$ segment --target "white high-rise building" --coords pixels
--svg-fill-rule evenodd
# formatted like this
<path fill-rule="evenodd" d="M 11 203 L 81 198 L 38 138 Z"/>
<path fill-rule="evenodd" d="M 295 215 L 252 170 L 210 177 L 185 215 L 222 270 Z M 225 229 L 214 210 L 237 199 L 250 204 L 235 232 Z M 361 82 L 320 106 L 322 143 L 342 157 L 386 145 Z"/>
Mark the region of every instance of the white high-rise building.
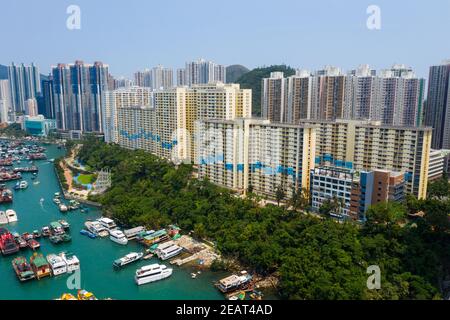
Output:
<path fill-rule="evenodd" d="M 134 75 L 134 84 L 135 86 L 152 88 L 154 90 L 160 90 L 169 89 L 173 87 L 173 70 L 169 68 L 166 68 L 161 65 L 159 65 L 151 69 L 146 69 L 142 71 L 136 72 Z"/>
<path fill-rule="evenodd" d="M 117 116 L 119 108 L 126 108 L 138 106 L 141 107 L 151 107 L 153 104 L 153 94 L 150 88 L 133 86 L 128 88 L 123 88 L 112 91 L 104 92 L 102 99 L 103 99 L 103 104 L 102 120 L 106 142 L 118 142 L 118 120 Z"/>
<path fill-rule="evenodd" d="M 33 99 L 29 99 L 25 101 L 25 115 L 32 117 L 34 117 L 38 115 L 38 110 L 37 101 L 34 97 Z"/>
<path fill-rule="evenodd" d="M 12 105 L 11 96 L 10 85 L 8 80 L 0 80 L 0 123 L 2 123 L 10 121 L 10 113 L 12 110 Z"/>
<path fill-rule="evenodd" d="M 196 158 L 195 147 L 196 121 L 203 119 L 232 119 L 251 116 L 251 90 L 241 89 L 238 84 L 211 83 L 211 84 L 194 85 L 192 88 L 180 87 L 164 90 L 158 90 L 153 93 L 153 105 L 150 107 L 137 104 L 122 108 L 118 107 L 116 113 L 111 113 L 112 120 L 108 120 L 119 134 L 111 136 L 112 142 L 116 142 L 127 148 L 142 148 L 161 157 L 177 162 L 182 161 L 194 162 Z M 113 120 L 116 114 L 118 120 Z"/>
<path fill-rule="evenodd" d="M 355 70 L 350 71 L 345 76 L 339 68 L 328 66 L 312 74 L 304 70 L 298 70 L 294 76 L 285 78 L 282 72 L 273 72 L 270 77 L 262 80 L 262 93 L 261 104 L 263 117 L 275 122 L 294 123 L 302 119 L 330 120 L 341 119 L 363 119 L 378 120 L 387 125 L 412 126 L 420 126 L 422 121 L 425 80 L 416 77 L 412 69 L 402 65 L 395 65 L 390 69 L 380 71 L 379 74 L 367 65 L 361 65 Z"/>
<path fill-rule="evenodd" d="M 155 90 L 160 90 L 169 89 L 173 87 L 173 70 L 169 68 L 164 68 L 163 66 L 159 65 L 158 66 L 153 68 L 152 71 L 152 89 Z"/>
<path fill-rule="evenodd" d="M 152 84 L 152 74 L 151 70 L 147 69 L 144 69 L 146 70 L 136 72 L 134 75 L 134 85 L 136 86 L 143 87 L 147 87 L 151 88 Z"/>
<path fill-rule="evenodd" d="M 283 72 L 272 72 L 269 78 L 264 78 L 262 81 L 262 89 L 261 91 L 262 95 L 261 100 L 262 118 L 269 119 L 274 122 L 286 122 L 286 101 L 285 103 L 286 80 Z"/>
<path fill-rule="evenodd" d="M 289 199 L 294 192 L 302 188 L 310 189 L 310 170 L 314 168 L 315 146 L 316 139 L 314 126 L 306 124 L 300 125 L 272 123 L 268 120 L 254 119 L 221 120 L 200 120 L 199 125 L 197 147 L 199 174 L 199 178 L 207 178 L 214 183 L 244 193 L 251 191 L 275 200 L 278 189 L 284 192 L 284 199 Z"/>
<path fill-rule="evenodd" d="M 8 68 L 8 78 L 10 86 L 11 94 L 11 98 L 12 108 L 14 112 L 23 113 L 25 109 L 25 101 L 35 98 L 41 94 L 41 84 L 40 77 L 39 68 L 32 63 L 29 67 L 24 64 L 18 65 L 16 66 L 13 62 Z"/>
<path fill-rule="evenodd" d="M 213 62 L 201 59 L 196 61 L 188 62 L 186 64 L 184 74 L 185 72 L 185 81 L 186 85 L 191 86 L 197 84 L 206 84 L 214 82 L 219 82 L 226 83 L 226 70 L 225 66 L 217 64 Z M 178 82 L 183 82 L 181 77 L 183 72 L 179 70 L 177 73 Z"/>
<path fill-rule="evenodd" d="M 178 69 L 177 70 L 177 86 L 185 86 L 187 85 L 186 76 L 186 69 L 182 68 Z"/>

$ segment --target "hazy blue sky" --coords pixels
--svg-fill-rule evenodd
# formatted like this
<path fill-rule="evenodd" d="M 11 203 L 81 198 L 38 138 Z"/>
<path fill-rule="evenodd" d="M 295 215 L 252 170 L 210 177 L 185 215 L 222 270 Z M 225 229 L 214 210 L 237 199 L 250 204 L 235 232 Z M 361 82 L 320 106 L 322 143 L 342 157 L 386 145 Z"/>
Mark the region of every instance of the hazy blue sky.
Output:
<path fill-rule="evenodd" d="M 112 74 L 116 76 L 131 76 L 134 71 L 159 64 L 176 68 L 183 66 L 185 61 L 202 57 L 224 64 L 242 64 L 250 68 L 258 66 L 282 63 L 314 70 L 328 63 L 348 69 L 363 63 L 368 63 L 377 69 L 387 67 L 394 63 L 404 63 L 412 66 L 422 76 L 427 76 L 429 66 L 450 57 L 450 0 L 421 1 L 379 0 L 258 0 L 163 0 L 129 0 L 125 1 L 107 0 L 29 0 L 0 0 L 0 63 L 7 64 L 11 62 L 36 62 L 45 74 L 49 71 L 51 65 L 60 62 L 72 62 L 76 59 L 92 62 L 98 60 L 108 63 Z M 66 25 L 66 9 L 71 3 L 81 7 L 81 30 L 67 30 Z M 367 15 L 366 10 L 371 3 L 381 7 L 381 30 L 369 30 L 366 26 Z"/>

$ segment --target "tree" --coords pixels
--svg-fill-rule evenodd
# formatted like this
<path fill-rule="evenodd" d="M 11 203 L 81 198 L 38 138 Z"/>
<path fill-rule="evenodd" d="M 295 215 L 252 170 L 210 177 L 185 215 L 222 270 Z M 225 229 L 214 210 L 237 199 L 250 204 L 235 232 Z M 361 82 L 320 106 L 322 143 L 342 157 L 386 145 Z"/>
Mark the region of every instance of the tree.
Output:
<path fill-rule="evenodd" d="M 431 182 L 428 186 L 428 198 L 436 198 L 440 200 L 447 199 L 450 197 L 450 184 L 447 178 L 442 178 L 438 180 L 433 182 Z"/>
<path fill-rule="evenodd" d="M 309 205 L 310 197 L 309 190 L 305 188 L 301 188 L 301 189 L 294 190 L 291 198 L 289 203 L 292 208 L 296 211 L 302 210 L 302 211 L 307 209 Z"/>
<path fill-rule="evenodd" d="M 281 186 L 276 187 L 275 196 L 277 203 L 277 205 L 280 206 L 280 202 L 285 198 L 286 194 L 284 190 Z"/>
<path fill-rule="evenodd" d="M 343 206 L 344 208 L 344 203 L 343 199 L 336 196 L 334 196 L 330 199 L 328 199 L 324 200 L 324 201 L 319 209 L 319 213 L 325 216 L 333 216 L 331 215 L 337 216 L 341 216 L 342 210 Z"/>
<path fill-rule="evenodd" d="M 446 226 L 446 217 L 450 210 L 450 201 L 442 199 L 419 200 L 409 195 L 406 204 L 382 203 L 371 207 L 367 213 L 367 222 L 361 225 L 352 221 L 337 223 L 332 219 L 320 219 L 307 215 L 297 215 L 283 206 L 270 204 L 262 207 L 251 197 L 243 198 L 228 190 L 217 186 L 205 179 L 201 180 L 192 178 L 192 166 L 175 166 L 148 153 L 137 150 L 127 150 L 117 146 L 93 140 L 89 143 L 84 141 L 79 154 L 83 162 L 95 168 L 110 167 L 113 173 L 112 187 L 94 199 L 101 203 L 105 212 L 120 223 L 130 227 L 142 225 L 152 229 L 163 228 L 175 222 L 186 233 L 193 231 L 196 237 L 211 239 L 225 260 L 235 260 L 251 272 L 280 275 L 279 289 L 283 297 L 291 299 L 424 299 L 439 298 L 440 282 L 449 274 L 450 258 L 450 235 Z M 376 264 L 381 268 L 382 290 L 366 290 L 366 268 Z M 345 203 L 335 197 L 325 201 L 320 211 L 329 215 L 339 214 Z M 297 190 L 298 195 L 292 195 L 291 206 L 299 208 L 305 204 L 306 190 Z M 406 212 L 413 213 L 424 210 L 426 216 L 407 219 Z M 283 187 L 279 186 L 276 191 L 280 203 L 285 196 Z"/>

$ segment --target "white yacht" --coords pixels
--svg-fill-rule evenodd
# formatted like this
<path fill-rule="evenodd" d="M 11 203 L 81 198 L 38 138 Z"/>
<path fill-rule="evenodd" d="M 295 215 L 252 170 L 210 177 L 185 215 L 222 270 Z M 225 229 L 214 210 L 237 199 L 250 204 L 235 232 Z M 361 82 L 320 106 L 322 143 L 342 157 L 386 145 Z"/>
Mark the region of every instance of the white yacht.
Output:
<path fill-rule="evenodd" d="M 18 220 L 17 215 L 15 211 L 11 209 L 9 209 L 6 211 L 6 215 L 9 223 L 17 222 Z"/>
<path fill-rule="evenodd" d="M 78 258 L 75 255 L 62 252 L 64 253 L 60 253 L 59 255 L 67 265 L 67 272 L 71 273 L 72 272 L 80 269 L 80 262 Z"/>
<path fill-rule="evenodd" d="M 137 285 L 141 285 L 160 280 L 164 279 L 171 276 L 173 269 L 166 267 L 168 266 L 156 264 L 151 264 L 153 265 L 148 265 L 141 268 L 136 271 L 135 277 L 135 281 Z"/>
<path fill-rule="evenodd" d="M 67 265 L 65 261 L 62 257 L 55 254 L 48 254 L 46 258 L 52 270 L 53 275 L 55 276 L 66 273 L 67 271 Z"/>
<path fill-rule="evenodd" d="M 126 245 L 128 242 L 128 240 L 122 231 L 118 230 L 111 230 L 110 233 L 110 240 L 111 240 L 116 243 L 123 245 Z"/>
<path fill-rule="evenodd" d="M 103 217 L 97 220 L 103 227 L 104 227 L 110 231 L 113 230 L 117 229 L 117 226 L 115 222 L 111 219 L 106 217 Z"/>
<path fill-rule="evenodd" d="M 165 260 L 169 259 L 181 253 L 183 249 L 183 248 L 177 245 L 173 245 L 160 251 L 158 255 L 160 259 Z"/>
<path fill-rule="evenodd" d="M 98 236 L 103 237 L 109 236 L 108 235 L 109 233 L 107 229 L 102 226 L 98 221 L 87 221 L 85 224 L 86 228 L 91 232 Z"/>
<path fill-rule="evenodd" d="M 140 260 L 143 256 L 145 254 L 141 253 L 132 252 L 123 257 L 114 261 L 113 266 L 119 268 L 136 261 Z"/>
<path fill-rule="evenodd" d="M 7 224 L 8 224 L 8 219 L 6 213 L 4 211 L 0 211 L 0 225 Z"/>

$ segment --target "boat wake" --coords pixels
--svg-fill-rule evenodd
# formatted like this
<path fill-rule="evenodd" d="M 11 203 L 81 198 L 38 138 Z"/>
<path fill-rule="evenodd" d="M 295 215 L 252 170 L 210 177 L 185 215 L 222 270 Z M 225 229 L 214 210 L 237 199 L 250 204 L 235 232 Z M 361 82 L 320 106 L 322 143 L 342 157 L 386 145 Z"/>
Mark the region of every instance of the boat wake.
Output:
<path fill-rule="evenodd" d="M 40 201 L 39 201 L 41 209 L 45 212 L 49 212 L 44 208 L 44 199 L 42 199 L 44 198 L 40 199 Z"/>

